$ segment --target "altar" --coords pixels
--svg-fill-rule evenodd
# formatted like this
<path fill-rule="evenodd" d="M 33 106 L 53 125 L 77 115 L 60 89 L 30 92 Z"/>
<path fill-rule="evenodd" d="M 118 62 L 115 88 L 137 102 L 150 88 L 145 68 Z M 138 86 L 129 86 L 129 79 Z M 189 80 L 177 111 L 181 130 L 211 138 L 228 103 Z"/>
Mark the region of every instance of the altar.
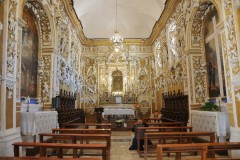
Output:
<path fill-rule="evenodd" d="M 103 118 L 106 116 L 128 116 L 134 118 L 135 118 L 135 109 L 133 105 L 129 104 L 110 104 L 106 105 L 101 105 L 102 108 L 104 108 L 104 110 L 102 114 Z"/>
<path fill-rule="evenodd" d="M 57 128 L 58 126 L 58 115 L 57 111 L 40 111 L 38 112 L 20 112 L 21 119 L 20 126 L 20 130 L 22 135 L 34 136 L 34 141 L 39 141 L 38 133 L 50 133 L 52 132 L 52 128 Z"/>
<path fill-rule="evenodd" d="M 191 111 L 191 124 L 193 127 L 193 131 L 196 132 L 207 131 L 211 132 L 215 132 L 219 142 L 224 142 L 227 136 L 229 136 L 230 132 L 230 126 L 229 117 L 229 113 L 227 112 L 219 112 L 201 111 Z"/>

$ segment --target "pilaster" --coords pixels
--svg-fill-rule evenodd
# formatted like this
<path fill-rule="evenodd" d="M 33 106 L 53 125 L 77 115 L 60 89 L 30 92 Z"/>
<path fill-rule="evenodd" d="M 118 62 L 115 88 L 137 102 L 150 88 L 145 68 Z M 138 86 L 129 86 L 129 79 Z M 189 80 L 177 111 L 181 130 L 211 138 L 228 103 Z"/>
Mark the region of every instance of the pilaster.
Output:
<path fill-rule="evenodd" d="M 2 73 L 1 82 L 2 80 L 1 87 L 1 119 L 0 142 L 0 156 L 13 156 L 13 152 L 12 143 L 17 141 L 21 141 L 20 133 L 16 126 L 16 58 L 18 47 L 18 28 L 17 15 L 18 1 L 12 0 L 6 0 L 2 3 L 4 3 L 4 11 L 3 34 L 3 38 L 2 61 Z"/>

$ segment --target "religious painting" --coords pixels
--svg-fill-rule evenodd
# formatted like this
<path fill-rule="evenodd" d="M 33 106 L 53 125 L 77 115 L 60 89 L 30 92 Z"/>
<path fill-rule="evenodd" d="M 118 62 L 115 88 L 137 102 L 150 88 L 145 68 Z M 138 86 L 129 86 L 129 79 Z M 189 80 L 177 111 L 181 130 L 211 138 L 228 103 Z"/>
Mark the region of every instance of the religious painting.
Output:
<path fill-rule="evenodd" d="M 206 44 L 205 42 L 206 56 L 207 67 L 208 81 L 208 93 L 209 97 L 220 97 L 218 96 L 224 97 L 226 96 L 226 92 L 225 77 L 223 60 L 222 49 L 222 44 L 221 37 L 219 33 L 216 29 L 216 25 L 218 24 L 218 15 L 215 7 L 208 14 L 208 15 L 205 20 L 205 25 L 204 32 L 205 38 Z"/>
<path fill-rule="evenodd" d="M 38 34 L 37 29 L 35 23 L 36 21 L 31 12 L 25 8 L 23 14 L 23 18 L 27 25 L 24 29 L 23 27 L 22 36 L 22 45 L 21 66 L 21 96 L 24 96 L 37 97 L 37 79 L 38 59 L 38 43 L 39 45 L 38 38 Z"/>
<path fill-rule="evenodd" d="M 113 72 L 112 75 L 112 92 L 122 92 L 123 90 L 123 79 L 122 72 L 118 70 L 117 70 Z"/>
<path fill-rule="evenodd" d="M 207 65 L 208 81 L 208 85 L 209 97 L 218 97 L 220 94 L 219 74 L 217 59 L 216 49 L 215 44 L 215 39 L 210 40 L 205 46 L 206 50 L 206 59 Z"/>

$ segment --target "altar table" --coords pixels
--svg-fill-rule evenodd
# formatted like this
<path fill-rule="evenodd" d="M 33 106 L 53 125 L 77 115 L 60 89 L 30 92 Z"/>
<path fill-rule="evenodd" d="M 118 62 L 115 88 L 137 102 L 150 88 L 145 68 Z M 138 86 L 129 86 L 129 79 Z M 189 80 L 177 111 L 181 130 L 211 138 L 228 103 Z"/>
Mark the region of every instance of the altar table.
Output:
<path fill-rule="evenodd" d="M 57 128 L 58 126 L 58 115 L 57 111 L 42 111 L 38 112 L 20 112 L 21 120 L 20 124 L 21 134 L 24 135 L 37 136 L 36 139 L 39 142 L 38 133 L 50 133 L 52 132 L 52 128 Z"/>
<path fill-rule="evenodd" d="M 130 109 L 126 108 L 127 109 L 123 108 L 115 108 L 117 109 L 111 108 L 104 108 L 104 112 L 102 113 L 103 117 L 106 115 L 130 115 L 128 116 L 132 115 L 135 116 L 135 110 L 134 109 Z"/>
<path fill-rule="evenodd" d="M 219 138 L 219 142 L 221 142 L 225 141 L 225 137 L 229 135 L 230 133 L 230 126 L 229 117 L 229 113 L 225 112 L 219 112 L 201 111 L 193 111 L 195 110 L 191 111 L 191 124 L 193 127 L 193 132 L 205 131 L 214 132 L 215 132 L 217 137 Z"/>

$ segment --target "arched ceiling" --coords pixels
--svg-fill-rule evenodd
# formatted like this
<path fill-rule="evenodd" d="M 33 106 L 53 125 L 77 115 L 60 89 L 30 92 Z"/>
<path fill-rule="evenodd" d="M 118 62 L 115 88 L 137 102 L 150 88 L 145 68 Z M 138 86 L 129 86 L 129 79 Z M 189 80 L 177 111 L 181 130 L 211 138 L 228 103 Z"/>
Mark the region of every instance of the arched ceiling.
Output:
<path fill-rule="evenodd" d="M 159 19 L 165 7 L 166 0 L 117 0 L 117 28 L 119 32 L 124 38 L 143 39 L 147 38 L 151 35 L 153 28 L 155 24 Z M 83 28 L 83 32 L 86 37 L 91 39 L 104 38 L 109 38 L 113 35 L 116 28 L 116 0 L 73 0 L 73 6 L 79 19 L 81 22 Z"/>

